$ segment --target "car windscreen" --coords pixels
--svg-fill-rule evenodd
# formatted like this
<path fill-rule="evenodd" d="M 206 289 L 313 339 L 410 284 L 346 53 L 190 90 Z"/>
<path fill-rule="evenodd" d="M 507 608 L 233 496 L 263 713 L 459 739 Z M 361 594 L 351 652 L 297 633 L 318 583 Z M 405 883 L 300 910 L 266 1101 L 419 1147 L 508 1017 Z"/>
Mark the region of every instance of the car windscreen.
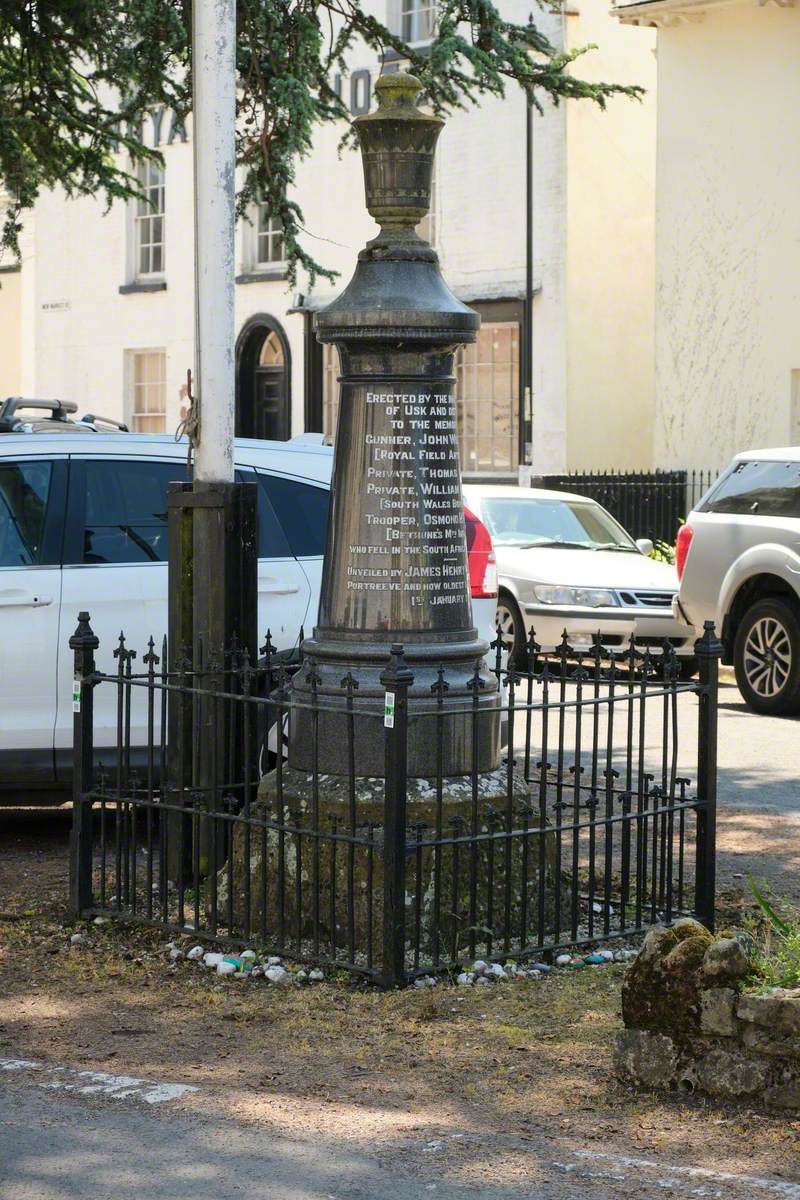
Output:
<path fill-rule="evenodd" d="M 639 553 L 632 540 L 610 515 L 593 502 L 550 499 L 490 497 L 482 502 L 482 516 L 489 528 L 495 545 L 520 547 L 559 546 L 592 549 L 617 549 Z"/>
<path fill-rule="evenodd" d="M 699 507 L 700 512 L 783 517 L 800 517 L 800 463 L 783 461 L 760 461 L 750 460 L 736 463 L 721 478 Z"/>

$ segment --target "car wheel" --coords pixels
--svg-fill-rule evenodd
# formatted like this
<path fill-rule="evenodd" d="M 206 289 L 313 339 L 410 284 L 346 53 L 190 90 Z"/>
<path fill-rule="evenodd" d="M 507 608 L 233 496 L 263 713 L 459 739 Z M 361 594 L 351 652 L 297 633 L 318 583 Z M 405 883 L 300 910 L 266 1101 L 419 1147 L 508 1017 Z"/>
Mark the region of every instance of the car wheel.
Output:
<path fill-rule="evenodd" d="M 525 665 L 526 643 L 526 633 L 520 609 L 513 597 L 506 593 L 501 593 L 498 599 L 496 614 L 496 620 L 498 631 L 504 647 L 508 653 L 510 664 L 519 667 Z"/>
<path fill-rule="evenodd" d="M 683 656 L 678 658 L 678 679 L 688 681 L 697 675 L 699 668 L 699 664 L 698 659 L 694 656 Z"/>
<path fill-rule="evenodd" d="M 734 667 L 737 684 L 747 705 L 756 712 L 775 715 L 800 711 L 800 621 L 796 608 L 778 598 L 759 601 L 746 612 L 737 630 L 734 648 Z"/>

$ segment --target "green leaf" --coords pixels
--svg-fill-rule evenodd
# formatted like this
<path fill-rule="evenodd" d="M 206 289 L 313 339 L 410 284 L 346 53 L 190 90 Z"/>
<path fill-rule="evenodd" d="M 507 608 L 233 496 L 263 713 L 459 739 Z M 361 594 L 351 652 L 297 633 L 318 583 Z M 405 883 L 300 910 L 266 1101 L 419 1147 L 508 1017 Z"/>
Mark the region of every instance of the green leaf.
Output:
<path fill-rule="evenodd" d="M 770 923 L 775 929 L 785 936 L 790 936 L 792 931 L 790 925 L 780 917 L 758 887 L 754 879 L 752 871 L 748 871 L 748 882 L 754 897 L 759 906 Z"/>

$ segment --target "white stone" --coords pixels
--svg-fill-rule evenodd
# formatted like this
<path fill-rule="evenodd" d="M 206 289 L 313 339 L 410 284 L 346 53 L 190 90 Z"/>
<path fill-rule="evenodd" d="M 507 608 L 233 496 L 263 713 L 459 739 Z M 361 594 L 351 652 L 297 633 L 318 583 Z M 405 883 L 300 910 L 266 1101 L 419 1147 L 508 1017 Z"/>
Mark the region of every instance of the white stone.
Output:
<path fill-rule="evenodd" d="M 186 957 L 191 960 L 198 960 L 203 958 L 204 954 L 204 948 L 200 945 L 196 945 L 189 950 Z"/>
<path fill-rule="evenodd" d="M 614 957 L 614 951 L 607 949 L 603 949 L 596 951 L 607 961 L 613 961 Z"/>
<path fill-rule="evenodd" d="M 309 980 L 313 982 L 318 982 L 323 981 L 325 977 L 323 971 L 318 968 L 315 968 L 310 971 L 308 975 Z"/>
<path fill-rule="evenodd" d="M 564 966 L 569 964 L 572 960 L 571 955 L 565 953 L 557 956 L 555 960 L 557 966 Z"/>
<path fill-rule="evenodd" d="M 482 985 L 489 986 L 490 980 L 485 976 L 480 974 L 475 981 L 476 985 Z"/>
<path fill-rule="evenodd" d="M 489 969 L 489 973 L 498 979 L 505 979 L 508 977 L 505 968 L 499 963 L 493 963 Z"/>
<path fill-rule="evenodd" d="M 473 963 L 472 970 L 475 974 L 482 974 L 488 970 L 488 965 L 485 961 L 481 960 L 477 960 Z"/>
<path fill-rule="evenodd" d="M 236 964 L 225 962 L 221 958 L 216 967 L 217 974 L 222 976 L 235 974 L 237 970 Z"/>
<path fill-rule="evenodd" d="M 177 947 L 173 946 L 170 951 L 170 960 L 174 962 L 184 957 L 184 952 Z"/>
<path fill-rule="evenodd" d="M 83 934 L 79 933 L 74 933 L 70 938 L 71 945 L 79 945 L 84 943 L 85 939 Z"/>
<path fill-rule="evenodd" d="M 256 952 L 250 949 L 248 949 L 241 952 L 239 956 L 241 960 L 246 961 L 253 961 L 257 958 Z"/>
<path fill-rule="evenodd" d="M 216 952 L 206 952 L 204 955 L 203 960 L 206 966 L 211 967 L 218 967 L 223 960 L 224 956 L 223 954 Z"/>
<path fill-rule="evenodd" d="M 101 926 L 107 924 L 109 919 L 101 916 L 97 916 L 92 923 L 96 926 Z"/>
<path fill-rule="evenodd" d="M 271 956 L 266 959 L 267 966 L 278 966 L 282 965 L 282 959 L 278 956 Z"/>
<path fill-rule="evenodd" d="M 460 986 L 471 986 L 475 981 L 475 975 L 471 972 L 463 972 L 457 976 L 457 984 Z"/>
<path fill-rule="evenodd" d="M 266 967 L 264 973 L 265 977 L 272 983 L 284 983 L 290 980 L 291 976 L 282 966 L 275 965 Z"/>

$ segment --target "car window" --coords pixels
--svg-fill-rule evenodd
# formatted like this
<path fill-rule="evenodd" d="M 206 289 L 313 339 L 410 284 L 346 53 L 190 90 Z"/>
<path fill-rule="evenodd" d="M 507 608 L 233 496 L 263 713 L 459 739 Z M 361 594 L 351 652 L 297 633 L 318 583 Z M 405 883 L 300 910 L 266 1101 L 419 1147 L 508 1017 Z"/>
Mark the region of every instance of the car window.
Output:
<path fill-rule="evenodd" d="M 42 560 L 42 548 L 45 525 L 45 518 L 52 477 L 52 464 L 44 461 L 18 463 L 6 462 L 0 464 L 0 568 L 39 564 Z"/>
<path fill-rule="evenodd" d="M 312 486 L 298 481 L 259 472 L 259 481 L 264 488 L 285 534 L 292 552 L 297 558 L 324 555 L 330 497 L 329 488 Z"/>
<path fill-rule="evenodd" d="M 167 491 L 169 482 L 186 478 L 186 468 L 179 463 L 119 459 L 112 461 L 85 461 L 85 515 L 82 560 L 85 564 L 167 562 L 168 553 L 167 510 Z"/>
<path fill-rule="evenodd" d="M 771 516 L 800 517 L 800 464 L 793 462 L 768 462 L 749 461 L 736 463 L 732 469 L 723 476 L 715 488 L 700 507 L 701 512 Z"/>
<path fill-rule="evenodd" d="M 258 482 L 257 501 L 258 541 L 258 559 L 288 558 L 292 556 L 288 541 L 281 524 L 278 520 L 264 484 L 263 476 L 258 476 L 254 470 L 239 469 L 236 476 L 245 482 Z"/>
<path fill-rule="evenodd" d="M 495 544 L 524 547 L 566 544 L 592 549 L 609 547 L 635 551 L 634 543 L 616 521 L 599 506 L 591 502 L 567 500 L 523 498 L 491 498 L 484 499 L 482 512 Z"/>

